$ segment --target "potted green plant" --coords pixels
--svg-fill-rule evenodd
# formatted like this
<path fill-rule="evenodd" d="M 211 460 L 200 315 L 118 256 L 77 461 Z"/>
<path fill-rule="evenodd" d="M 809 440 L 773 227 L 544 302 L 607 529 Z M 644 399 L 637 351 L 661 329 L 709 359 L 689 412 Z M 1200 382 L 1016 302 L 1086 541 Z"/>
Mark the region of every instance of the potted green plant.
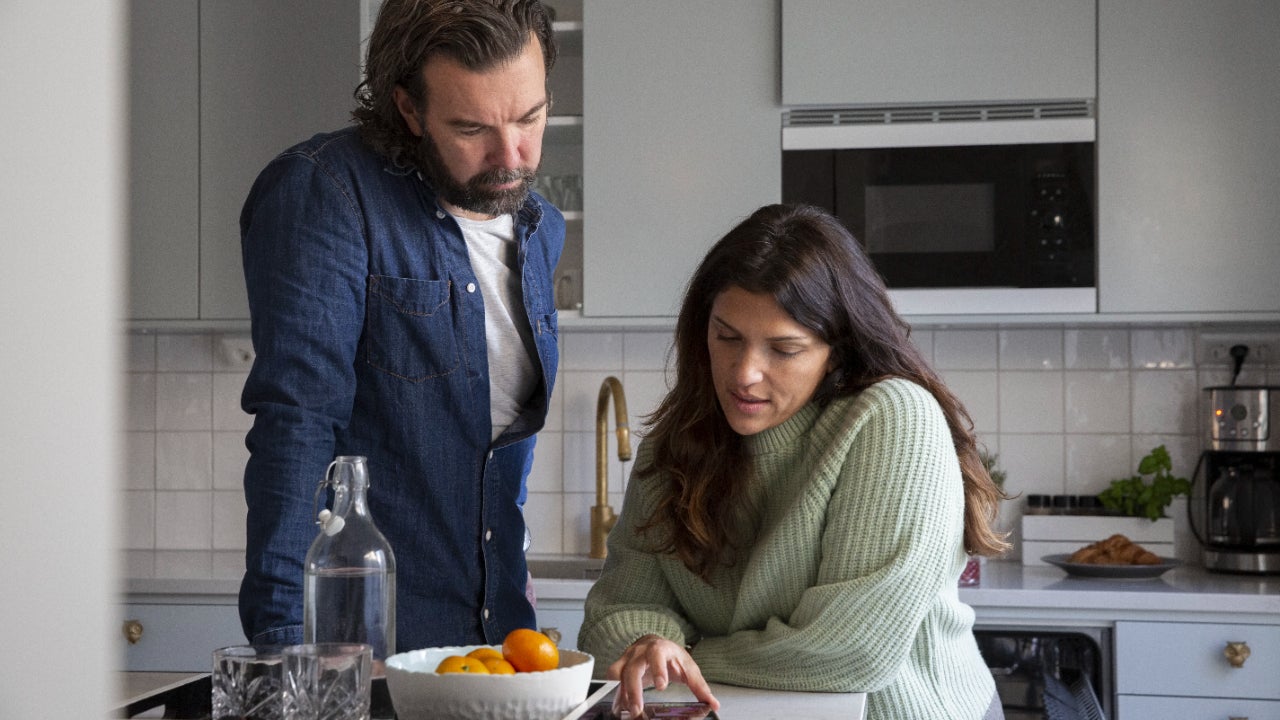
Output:
<path fill-rule="evenodd" d="M 1153 521 L 1168 517 L 1165 511 L 1175 497 L 1189 495 L 1191 487 L 1190 480 L 1173 474 L 1171 457 L 1163 444 L 1156 447 L 1140 461 L 1137 474 L 1124 478 L 1113 480 L 1108 488 L 1097 496 L 1105 509 L 1120 515 L 1146 518 Z"/>

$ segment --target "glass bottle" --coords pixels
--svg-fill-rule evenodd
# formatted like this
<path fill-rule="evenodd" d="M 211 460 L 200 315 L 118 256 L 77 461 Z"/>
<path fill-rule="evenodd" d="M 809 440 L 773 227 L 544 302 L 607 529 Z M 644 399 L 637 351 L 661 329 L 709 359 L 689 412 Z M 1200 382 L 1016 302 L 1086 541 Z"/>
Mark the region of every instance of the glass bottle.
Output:
<path fill-rule="evenodd" d="M 303 632 L 304 642 L 353 642 L 371 644 L 375 675 L 381 675 L 385 659 L 395 652 L 396 603 L 395 562 L 391 546 L 373 523 L 366 500 L 369 477 L 366 458 L 362 456 L 339 456 L 329 465 L 316 493 L 317 504 L 327 487 L 333 491 L 332 510 L 320 510 L 317 523 L 322 528 L 308 551 L 304 566 L 304 595 Z"/>

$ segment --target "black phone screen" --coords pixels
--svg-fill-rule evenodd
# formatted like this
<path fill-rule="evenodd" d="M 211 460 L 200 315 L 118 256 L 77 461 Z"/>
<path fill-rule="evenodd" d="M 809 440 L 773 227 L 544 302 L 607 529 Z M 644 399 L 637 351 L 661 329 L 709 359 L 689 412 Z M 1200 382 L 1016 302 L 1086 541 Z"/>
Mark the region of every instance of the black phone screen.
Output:
<path fill-rule="evenodd" d="M 646 702 L 642 716 L 633 716 L 629 713 L 613 714 L 611 701 L 604 701 L 592 707 L 579 720 L 719 720 L 719 716 L 706 703 L 696 702 Z"/>

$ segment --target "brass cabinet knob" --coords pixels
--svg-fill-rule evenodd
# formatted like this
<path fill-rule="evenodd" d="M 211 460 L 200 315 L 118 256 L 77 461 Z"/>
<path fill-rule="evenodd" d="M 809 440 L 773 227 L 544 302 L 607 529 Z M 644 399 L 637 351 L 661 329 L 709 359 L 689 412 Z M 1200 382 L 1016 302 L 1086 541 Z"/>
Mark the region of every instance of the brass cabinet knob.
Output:
<path fill-rule="evenodd" d="M 122 630 L 124 635 L 130 644 L 136 644 L 141 638 L 144 632 L 144 628 L 141 622 L 137 620 L 126 620 L 123 624 Z"/>
<path fill-rule="evenodd" d="M 1233 668 L 1242 668 L 1252 652 L 1245 641 L 1228 641 L 1223 652 L 1224 655 Z"/>
<path fill-rule="evenodd" d="M 541 627 L 539 631 L 553 641 L 558 647 L 562 639 L 562 635 L 557 627 Z"/>

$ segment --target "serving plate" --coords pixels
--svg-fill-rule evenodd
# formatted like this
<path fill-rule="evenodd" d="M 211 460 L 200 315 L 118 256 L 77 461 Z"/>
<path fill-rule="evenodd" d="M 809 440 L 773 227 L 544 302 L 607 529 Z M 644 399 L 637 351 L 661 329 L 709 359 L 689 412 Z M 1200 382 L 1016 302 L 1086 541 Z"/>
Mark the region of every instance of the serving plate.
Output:
<path fill-rule="evenodd" d="M 1180 561 L 1172 558 L 1160 557 L 1161 563 L 1152 565 L 1112 565 L 1077 563 L 1069 562 L 1070 554 L 1053 554 L 1041 557 L 1043 561 L 1064 570 L 1070 575 L 1078 577 L 1113 579 L 1146 579 L 1157 578 L 1169 570 L 1180 565 Z"/>

